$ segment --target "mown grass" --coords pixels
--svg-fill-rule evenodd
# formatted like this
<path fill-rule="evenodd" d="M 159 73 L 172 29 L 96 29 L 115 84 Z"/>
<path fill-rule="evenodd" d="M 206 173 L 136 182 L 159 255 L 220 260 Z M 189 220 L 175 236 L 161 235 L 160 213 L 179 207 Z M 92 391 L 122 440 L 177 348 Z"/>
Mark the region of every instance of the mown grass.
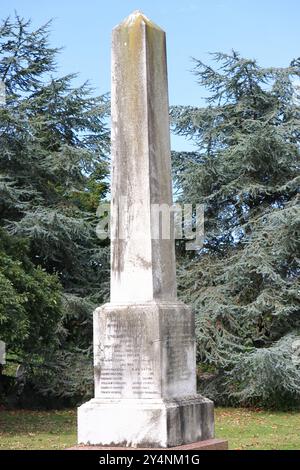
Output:
<path fill-rule="evenodd" d="M 216 436 L 228 439 L 230 449 L 251 450 L 291 450 L 300 449 L 300 412 L 281 412 L 269 411 L 226 408 L 218 408 L 216 411 Z"/>
<path fill-rule="evenodd" d="M 25 410 L 5 411 L 0 411 L 0 449 L 15 450 L 50 449 L 48 450 L 62 449 L 73 446 L 76 441 L 76 413 L 74 410 L 54 411 L 29 411 Z"/>
<path fill-rule="evenodd" d="M 300 449 L 300 412 L 279 412 L 225 408 L 216 408 L 216 436 L 228 439 L 230 449 L 280 449 L 284 450 L 293 449 Z M 73 446 L 76 442 L 76 410 L 71 410 L 42 412 L 21 410 L 15 411 L 0 410 L 0 449 L 26 450 L 35 449 L 63 449 Z"/>

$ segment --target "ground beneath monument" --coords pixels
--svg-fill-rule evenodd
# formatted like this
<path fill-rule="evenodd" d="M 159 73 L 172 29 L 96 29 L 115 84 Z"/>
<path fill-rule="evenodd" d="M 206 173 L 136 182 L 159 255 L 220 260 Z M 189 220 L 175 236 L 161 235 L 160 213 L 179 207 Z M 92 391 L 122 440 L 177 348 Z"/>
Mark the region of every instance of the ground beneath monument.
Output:
<path fill-rule="evenodd" d="M 300 449 L 300 444 L 299 430 L 300 426 L 300 412 L 281 412 L 259 411 L 240 409 L 216 408 L 216 436 L 229 440 L 229 449 L 243 449 L 247 450 L 262 449 Z M 0 410 L 0 449 L 28 450 L 33 449 L 47 449 L 52 450 L 72 447 L 76 442 L 76 410 L 42 412 L 34 411 L 6 411 Z"/>

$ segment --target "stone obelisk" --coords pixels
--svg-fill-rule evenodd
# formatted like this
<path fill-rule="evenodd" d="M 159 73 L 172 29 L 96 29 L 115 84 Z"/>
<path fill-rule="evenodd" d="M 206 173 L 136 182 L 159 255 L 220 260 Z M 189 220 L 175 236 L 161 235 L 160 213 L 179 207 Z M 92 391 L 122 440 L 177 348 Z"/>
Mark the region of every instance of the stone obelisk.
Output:
<path fill-rule="evenodd" d="M 174 237 L 156 237 L 157 222 L 151 209 L 153 205 L 172 205 L 168 95 L 165 32 L 139 12 L 135 12 L 113 30 L 112 50 L 112 176 L 111 231 L 111 301 L 94 311 L 94 352 L 95 398 L 78 408 L 78 442 L 85 444 L 142 447 L 170 447 L 213 438 L 214 428 L 213 402 L 196 393 L 196 367 L 194 318 L 189 307 L 177 300 Z"/>

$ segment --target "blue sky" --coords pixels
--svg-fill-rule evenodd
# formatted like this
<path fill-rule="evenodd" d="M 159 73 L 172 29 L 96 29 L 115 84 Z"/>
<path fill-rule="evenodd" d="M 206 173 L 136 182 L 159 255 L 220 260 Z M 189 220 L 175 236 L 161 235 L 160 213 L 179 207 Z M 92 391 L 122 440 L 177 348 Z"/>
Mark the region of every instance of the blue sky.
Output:
<path fill-rule="evenodd" d="M 152 0 L 55 0 L 0 0 L 0 14 L 1 18 L 14 14 L 14 10 L 26 18 L 32 18 L 35 27 L 54 17 L 51 40 L 54 46 L 65 46 L 58 59 L 60 74 L 78 72 L 80 82 L 89 80 L 99 94 L 109 91 L 110 85 L 110 49 L 111 29 L 134 10 L 139 9 L 167 32 L 167 38 L 170 104 L 201 104 L 203 94 L 190 71 L 192 67 L 191 57 L 196 57 L 204 61 L 209 60 L 208 52 L 220 51 L 227 52 L 234 48 L 246 57 L 257 59 L 261 66 L 286 66 L 294 58 L 300 56 L 300 0 Z M 174 138 L 173 147 L 182 147 L 182 141 Z"/>

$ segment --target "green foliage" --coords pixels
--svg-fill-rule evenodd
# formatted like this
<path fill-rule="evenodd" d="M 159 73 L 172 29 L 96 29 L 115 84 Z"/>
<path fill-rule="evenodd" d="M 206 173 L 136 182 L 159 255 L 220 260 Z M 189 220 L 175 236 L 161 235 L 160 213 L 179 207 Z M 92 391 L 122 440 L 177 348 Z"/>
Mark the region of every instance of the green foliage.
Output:
<path fill-rule="evenodd" d="M 28 354 L 32 355 L 36 354 L 42 355 L 44 350 L 53 350 L 57 344 L 56 326 L 61 317 L 62 300 L 61 295 L 61 288 L 56 276 L 47 274 L 42 268 L 34 266 L 28 257 L 28 248 L 22 240 L 11 238 L 1 228 L 0 233 L 0 311 L 1 339 L 6 342 L 8 351 L 12 350 L 22 357 Z"/>
<path fill-rule="evenodd" d="M 43 363 L 48 381 L 48 391 L 56 396 L 58 388 L 56 380 L 60 381 L 60 374 L 53 364 L 57 358 L 57 367 L 62 366 L 61 375 L 66 374 L 66 364 L 72 369 L 72 360 L 63 365 L 58 352 L 68 357 L 72 354 L 74 363 L 85 362 L 88 354 L 91 363 L 91 345 L 92 337 L 91 322 L 93 309 L 105 300 L 108 292 L 108 247 L 105 241 L 99 241 L 96 236 L 96 208 L 107 192 L 109 136 L 105 121 L 110 108 L 107 96 L 94 97 L 88 83 L 76 87 L 72 85 L 75 75 L 59 77 L 56 72 L 56 57 L 59 50 L 49 46 L 49 23 L 36 30 L 31 29 L 31 23 L 17 16 L 14 20 L 6 19 L 0 27 L 0 78 L 6 89 L 6 101 L 0 107 L 0 224 L 10 235 L 12 240 L 26 240 L 26 252 L 17 259 L 11 259 L 5 248 L 3 254 L 4 278 L 0 281 L 8 294 L 3 301 L 3 318 L 12 334 L 26 336 L 27 351 L 32 353 L 31 373 L 33 382 L 35 376 L 40 373 Z M 43 354 L 39 344 L 39 335 L 47 336 L 47 330 L 50 337 L 46 340 L 54 346 Z M 77 396 L 82 393 L 80 378 L 69 371 L 70 377 L 74 378 L 73 390 L 78 386 Z M 11 346 L 10 353 L 21 352 L 16 340 Z M 15 314 L 8 324 L 9 306 L 15 309 Z M 27 269 L 21 264 L 18 272 L 18 263 L 24 263 L 25 256 L 28 260 Z M 52 312 L 50 307 L 55 298 L 57 303 Z M 52 332 L 55 328 L 56 333 L 54 341 Z M 63 386 L 59 394 L 64 395 Z"/>
<path fill-rule="evenodd" d="M 299 198 L 299 98 L 296 85 L 300 72 L 297 63 L 286 68 L 260 68 L 255 61 L 242 58 L 235 51 L 230 55 L 215 53 L 214 58 L 219 65 L 216 69 L 196 60 L 195 73 L 200 84 L 209 90 L 208 106 L 203 108 L 187 107 L 173 107 L 172 112 L 174 131 L 194 139 L 196 150 L 192 153 L 174 154 L 175 179 L 183 201 L 205 204 L 205 239 L 203 249 L 193 255 L 181 256 L 179 271 L 179 286 L 182 297 L 193 304 L 196 314 L 196 330 L 198 341 L 198 358 L 200 363 L 208 364 L 213 373 L 199 378 L 202 390 L 218 402 L 278 406 L 287 401 L 295 404 L 300 402 L 300 368 L 292 359 L 295 342 L 300 337 L 299 266 L 299 239 L 300 221 Z"/>
<path fill-rule="evenodd" d="M 93 374 L 93 367 L 91 359 L 90 351 L 84 352 L 78 348 L 73 350 L 56 351 L 47 362 L 47 368 L 35 368 L 32 377 L 31 383 L 39 392 L 42 396 L 49 397 L 57 397 L 62 403 L 66 402 L 70 405 L 76 406 L 89 399 L 93 396 L 94 385 Z"/>

